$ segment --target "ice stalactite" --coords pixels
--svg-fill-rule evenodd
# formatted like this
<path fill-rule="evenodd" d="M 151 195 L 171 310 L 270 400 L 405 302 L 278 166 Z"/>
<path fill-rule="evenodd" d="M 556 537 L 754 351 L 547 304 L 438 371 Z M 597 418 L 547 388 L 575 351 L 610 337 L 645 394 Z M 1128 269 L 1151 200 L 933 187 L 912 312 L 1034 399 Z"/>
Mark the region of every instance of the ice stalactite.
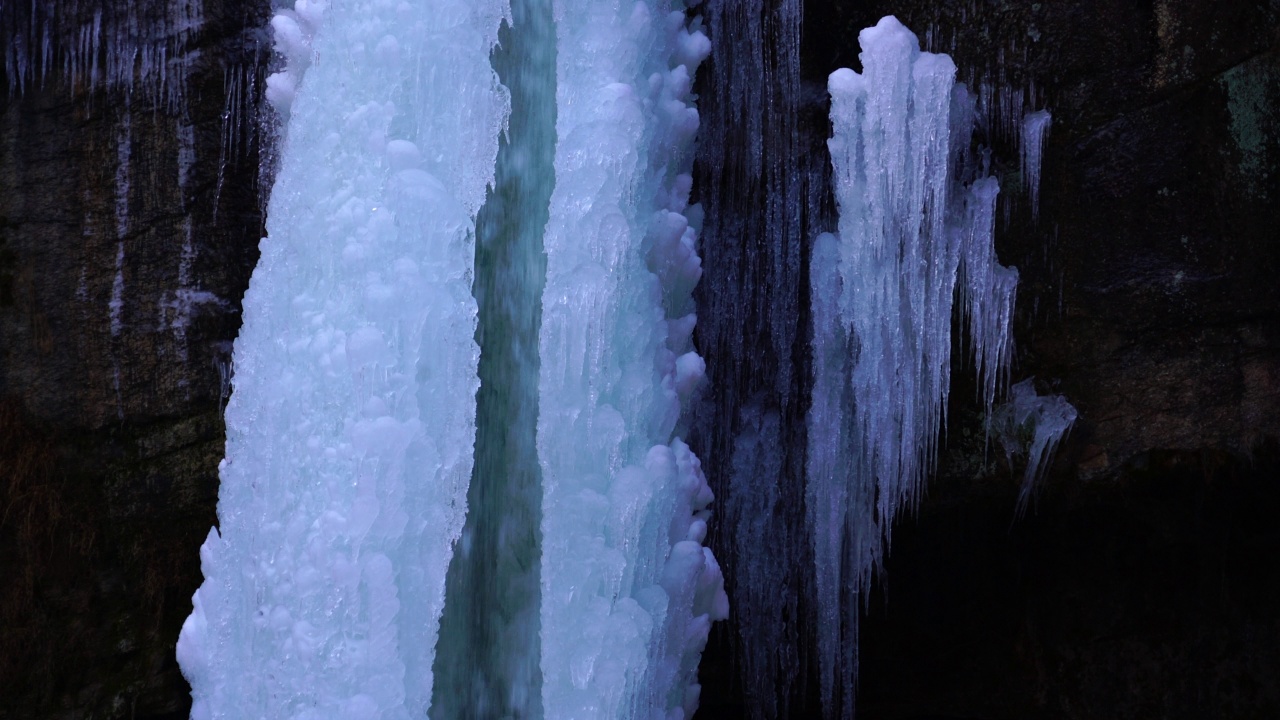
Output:
<path fill-rule="evenodd" d="M 193 718 L 295 717 L 402 718 L 426 716 L 432 697 L 432 664 L 451 548 L 461 531 L 472 464 L 477 380 L 476 305 L 468 287 L 474 264 L 474 214 L 484 200 L 509 104 L 488 59 L 507 5 L 498 1 L 459 0 L 431 4 L 310 4 L 325 11 L 303 92 L 294 97 L 280 171 L 272 194 L 262 255 L 244 302 L 244 324 L 235 346 L 234 391 L 226 408 L 227 454 L 220 468 L 219 524 L 200 550 L 204 579 L 178 643 L 178 659 L 193 688 Z"/>
<path fill-rule="evenodd" d="M 112 337 L 118 337 L 123 327 L 124 295 L 125 286 L 124 281 L 125 239 L 129 231 L 130 219 L 131 163 L 133 139 L 131 115 L 126 109 L 120 122 L 116 145 L 115 194 L 114 214 L 117 249 L 115 261 L 115 270 L 109 307 L 110 326 Z"/>
<path fill-rule="evenodd" d="M 994 177 L 982 177 L 972 181 L 962 197 L 959 222 L 962 243 L 959 285 L 962 315 L 966 320 L 967 339 L 972 352 L 986 418 L 990 418 L 997 393 L 1008 384 L 1008 370 L 1012 353 L 1011 323 L 1019 276 L 1017 270 L 998 264 L 993 243 L 997 197 L 1000 188 Z M 967 105 L 956 109 L 963 114 L 967 109 Z M 961 89 L 956 97 L 965 97 Z"/>
<path fill-rule="evenodd" d="M 1016 272 L 997 264 L 993 242 L 996 182 L 967 157 L 974 120 L 973 98 L 954 82 L 956 69 L 949 56 L 920 52 L 918 38 L 890 16 L 860 33 L 862 74 L 844 68 L 830 75 L 832 137 L 829 142 L 839 214 L 839 234 L 820 237 L 811 260 L 815 386 L 809 418 L 808 521 L 814 538 L 821 692 L 827 716 L 852 717 L 856 682 L 858 607 L 886 553 L 893 521 L 918 503 L 923 483 L 933 469 L 950 386 L 953 305 L 957 282 L 987 406 L 992 405 L 1007 369 Z"/>
<path fill-rule="evenodd" d="M 118 91 L 137 95 L 173 113 L 184 103 L 185 77 L 197 56 L 196 38 L 205 20 L 202 0 L 170 0 L 158 3 L 95 3 L 82 0 L 64 0 L 56 3 L 18 2 L 0 4 L 0 34 L 7 42 L 3 49 L 3 76 L 11 98 L 45 87 L 55 77 L 74 87 Z"/>
<path fill-rule="evenodd" d="M 543 480 L 541 633 L 544 713 L 547 718 L 687 718 L 698 704 L 697 663 L 712 622 L 728 613 L 719 567 L 704 543 L 711 494 L 697 458 L 676 434 L 682 411 L 703 375 L 703 363 L 691 346 L 695 317 L 691 294 L 702 273 L 696 246 L 701 209 L 689 205 L 693 137 L 700 123 L 690 95 L 693 74 L 710 49 L 696 22 L 687 26 L 685 2 L 661 0 L 618 5 L 587 0 L 557 2 L 557 116 L 556 181 L 544 243 L 548 259 L 540 344 L 538 448 Z"/>
<path fill-rule="evenodd" d="M 1021 144 L 1020 143 L 1022 177 L 1027 190 L 1033 223 L 1038 221 L 1040 180 L 1043 160 L 1044 145 L 1052 120 L 1051 114 L 1046 110 L 1041 110 L 1029 114 L 1023 118 Z"/>

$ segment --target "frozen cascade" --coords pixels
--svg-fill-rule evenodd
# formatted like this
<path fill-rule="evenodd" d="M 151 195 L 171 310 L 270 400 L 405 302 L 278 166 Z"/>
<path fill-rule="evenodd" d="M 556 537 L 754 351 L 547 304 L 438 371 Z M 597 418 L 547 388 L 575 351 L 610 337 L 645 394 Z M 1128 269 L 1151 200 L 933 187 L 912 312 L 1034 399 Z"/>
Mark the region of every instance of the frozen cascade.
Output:
<path fill-rule="evenodd" d="M 473 219 L 490 181 L 508 100 L 490 65 L 489 53 L 507 9 L 504 2 L 362 3 L 297 0 L 292 13 L 314 18 L 306 90 L 294 99 L 282 161 L 269 208 L 268 234 L 244 304 L 244 324 L 235 346 L 234 392 L 226 409 L 227 453 L 220 470 L 219 526 L 200 549 L 205 579 L 178 642 L 178 659 L 193 688 L 193 718 L 408 718 L 425 716 L 432 696 L 432 661 L 452 543 L 460 534 L 471 467 L 477 381 L 476 306 L 468 287 L 473 265 Z"/>
<path fill-rule="evenodd" d="M 920 52 L 918 38 L 891 16 L 859 34 L 863 74 L 842 68 L 830 75 L 832 137 L 829 142 L 839 214 L 839 236 L 825 235 L 816 242 L 811 261 L 815 386 L 809 418 L 808 521 L 814 537 L 821 693 L 828 716 L 852 717 L 857 666 L 857 619 L 874 571 L 881 566 L 894 519 L 917 504 L 924 480 L 932 469 L 950 387 L 953 301 L 957 283 L 987 407 L 991 407 L 1007 371 L 1016 271 L 997 264 L 993 242 L 996 180 L 980 174 L 968 156 L 975 101 L 955 80 L 956 69 L 949 56 Z"/>
<path fill-rule="evenodd" d="M 696 666 L 712 621 L 728 615 L 720 570 L 704 541 L 711 493 L 696 457 L 674 433 L 705 368 L 690 341 L 695 319 L 691 293 L 702 272 L 696 248 L 701 209 L 688 204 L 693 137 L 699 121 L 690 96 L 693 73 L 710 48 L 696 21 L 687 27 L 684 1 L 665 0 L 618 4 L 584 0 L 557 2 L 557 115 L 556 182 L 544 244 L 547 256 L 540 350 L 538 448 L 543 478 L 541 631 L 544 711 L 547 718 L 687 718 L 699 702 Z"/>
<path fill-rule="evenodd" d="M 462 716 L 687 718 L 698 705 L 697 664 L 712 622 L 729 612 L 720 569 L 704 542 L 712 496 L 697 458 L 680 439 L 682 417 L 706 370 L 692 343 L 701 208 L 690 203 L 693 134 L 692 76 L 710 46 L 682 0 L 653 0 L 619 8 L 586 0 L 556 2 L 554 47 L 545 2 L 521 0 L 510 13 L 504 3 L 364 4 L 299 0 L 271 23 L 286 66 L 266 83 L 269 98 L 289 120 L 261 258 L 245 301 L 245 323 L 237 344 L 218 517 L 201 554 L 205 576 L 177 651 L 194 691 L 193 717 L 393 718 Z M 498 152 L 509 100 L 492 67 L 508 76 L 521 117 Z M 521 34 L 489 58 L 504 18 Z M 463 516 L 473 467 L 477 508 L 466 535 Z M 495 554 L 512 562 L 490 574 L 476 571 Z M 490 495 L 492 475 L 505 475 L 507 499 Z M 492 647 L 476 648 L 476 623 L 488 626 Z M 472 609 L 444 603 L 493 591 Z M 473 277 L 484 318 L 479 326 L 469 283 Z M 490 386 L 474 406 L 478 372 Z M 536 412 L 536 456 L 528 433 Z M 547 267 L 542 286 L 539 233 Z M 554 109 L 554 162 L 548 134 Z M 474 335 L 486 343 L 480 363 Z"/>

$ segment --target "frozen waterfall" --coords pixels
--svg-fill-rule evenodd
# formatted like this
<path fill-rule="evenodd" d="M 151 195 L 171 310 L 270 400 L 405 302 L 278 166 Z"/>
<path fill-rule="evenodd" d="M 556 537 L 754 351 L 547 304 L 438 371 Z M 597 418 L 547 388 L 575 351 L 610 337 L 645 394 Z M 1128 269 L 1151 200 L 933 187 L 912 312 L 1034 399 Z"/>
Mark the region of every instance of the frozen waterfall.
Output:
<path fill-rule="evenodd" d="M 200 550 L 205 578 L 179 640 L 178 659 L 193 688 L 193 718 L 417 718 L 421 717 L 688 718 L 698 704 L 697 664 L 711 623 L 728 615 L 722 576 L 705 540 L 712 496 L 697 459 L 681 439 L 682 414 L 703 378 L 704 363 L 692 346 L 701 208 L 689 203 L 693 138 L 699 123 L 690 90 L 710 45 L 681 0 L 650 0 L 618 6 L 586 0 L 379 2 L 299 0 L 271 22 L 285 68 L 268 80 L 267 95 L 288 122 L 261 255 L 243 306 L 216 528 Z"/>
<path fill-rule="evenodd" d="M 862 72 L 832 72 L 829 158 L 804 144 L 799 65 L 801 0 L 643 0 L 617 4 L 595 0 L 297 0 L 270 23 L 283 66 L 264 87 L 282 122 L 280 165 L 236 351 L 216 528 L 200 550 L 205 578 L 179 640 L 178 659 L 193 688 L 193 718 L 392 719 L 582 718 L 688 720 L 700 704 L 699 663 L 713 623 L 730 617 L 724 574 L 710 547 L 712 487 L 687 439 L 707 455 L 724 511 L 716 541 L 732 577 L 737 666 L 757 715 L 786 718 L 795 700 L 815 685 L 827 716 L 852 717 L 857 679 L 859 612 L 887 554 L 893 522 L 916 505 L 935 465 L 951 384 L 953 342 L 962 339 L 971 353 L 988 432 L 1027 462 L 1021 510 L 1076 416 L 1063 397 L 1040 398 L 1026 382 L 1005 406 L 1017 272 L 998 263 L 994 247 L 1000 185 L 971 145 L 983 101 L 958 84 L 950 57 L 921 51 L 917 37 L 890 16 L 860 34 Z M 1021 166 L 1034 215 L 1049 113 L 1025 117 Z M 701 135 L 699 189 L 694 189 L 695 138 L 702 124 L 693 76 L 711 54 L 710 132 Z M 838 214 L 838 232 L 810 232 Z M 693 347 L 696 327 L 713 366 Z"/>

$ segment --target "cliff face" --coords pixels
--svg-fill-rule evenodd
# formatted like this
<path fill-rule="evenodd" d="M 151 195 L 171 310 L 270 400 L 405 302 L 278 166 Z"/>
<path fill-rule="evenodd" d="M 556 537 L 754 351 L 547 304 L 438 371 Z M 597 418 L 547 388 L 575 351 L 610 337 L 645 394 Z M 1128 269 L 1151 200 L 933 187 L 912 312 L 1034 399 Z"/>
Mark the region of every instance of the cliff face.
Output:
<path fill-rule="evenodd" d="M 1280 588 L 1267 560 L 1280 554 L 1277 440 L 1280 431 L 1280 4 L 1109 0 L 1081 3 L 808 0 L 801 77 L 808 90 L 802 141 L 819 148 L 826 138 L 824 78 L 835 67 L 856 65 L 856 30 L 891 12 L 975 74 L 967 79 L 1034 93 L 1027 105 L 1053 110 L 1037 224 L 1017 205 L 997 239 L 1002 261 L 1021 269 L 1015 378 L 1034 375 L 1041 389 L 1064 393 L 1082 415 L 1030 514 L 1015 522 L 1016 471 L 984 448 L 970 387 L 957 387 L 942 468 L 918 517 L 904 521 L 896 536 L 885 587 L 864 622 L 862 706 L 865 717 L 1270 717 L 1280 712 Z M 159 0 L 113 6 L 60 2 L 57 17 L 24 3 L 0 5 L 0 36 L 7 40 L 0 107 L 0 564 L 7 579 L 0 591 L 0 717 L 182 717 L 189 702 L 172 646 L 200 578 L 197 550 L 214 519 L 228 361 L 262 226 L 257 127 L 251 119 L 266 61 L 265 2 Z M 712 652 L 704 663 L 706 717 L 730 717 L 743 710 L 728 656 Z M 1009 139 L 996 132 L 996 161 L 1008 194 L 1022 181 Z"/>
<path fill-rule="evenodd" d="M 260 228 L 256 134 L 253 125 L 237 125 L 267 57 L 259 36 L 265 10 L 258 2 L 6 3 L 0 9 L 0 36 L 7 62 L 0 93 L 0 561 L 6 579 L 0 594 L 1 717 L 146 717 L 181 711 L 190 702 L 173 657 L 174 641 L 200 577 L 196 550 L 213 522 L 223 430 L 220 410 L 242 295 L 254 263 Z"/>

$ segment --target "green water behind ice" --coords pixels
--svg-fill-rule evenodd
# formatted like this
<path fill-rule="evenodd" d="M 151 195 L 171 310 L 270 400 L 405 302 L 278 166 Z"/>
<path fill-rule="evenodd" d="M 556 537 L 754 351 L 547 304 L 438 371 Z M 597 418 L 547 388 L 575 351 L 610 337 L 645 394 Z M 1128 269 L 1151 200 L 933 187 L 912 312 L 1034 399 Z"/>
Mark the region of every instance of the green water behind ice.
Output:
<path fill-rule="evenodd" d="M 542 241 L 554 179 L 556 96 L 555 33 L 550 0 L 514 0 L 512 23 L 503 25 L 492 65 L 511 94 L 512 110 L 508 133 L 500 144 L 494 185 L 477 217 L 476 267 L 473 290 L 480 311 L 476 339 L 480 347 L 475 463 L 468 496 L 466 524 L 447 575 L 446 598 L 434 670 L 435 680 L 431 716 L 436 720 L 538 719 L 542 717 L 539 623 L 541 480 L 536 444 L 539 366 L 538 339 L 546 262 Z"/>

